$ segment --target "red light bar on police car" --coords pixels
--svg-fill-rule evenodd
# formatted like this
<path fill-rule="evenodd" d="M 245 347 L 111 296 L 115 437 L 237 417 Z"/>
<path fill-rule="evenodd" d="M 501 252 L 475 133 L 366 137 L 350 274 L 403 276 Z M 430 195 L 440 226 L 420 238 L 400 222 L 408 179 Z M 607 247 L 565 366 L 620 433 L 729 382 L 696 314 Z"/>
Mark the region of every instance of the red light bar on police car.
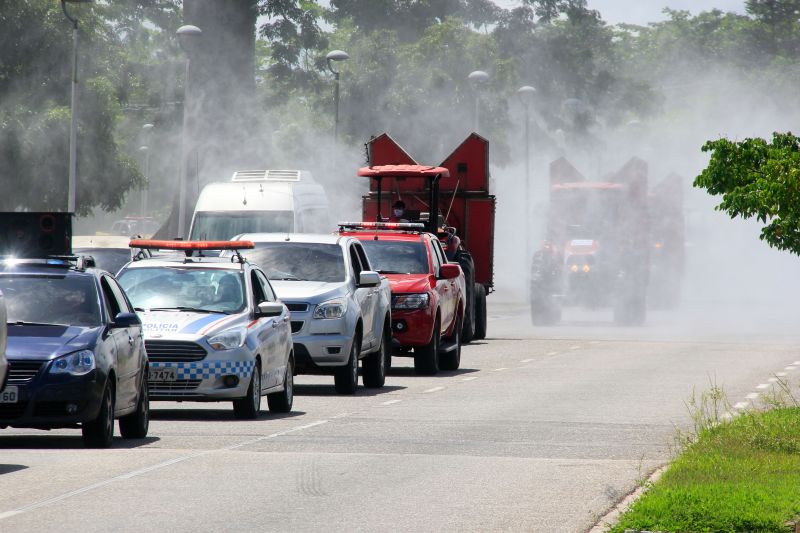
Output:
<path fill-rule="evenodd" d="M 338 225 L 341 228 L 356 229 L 364 229 L 407 230 L 413 230 L 417 231 L 422 230 L 426 227 L 423 223 L 404 223 L 382 222 L 339 222 Z"/>
<path fill-rule="evenodd" d="M 129 248 L 170 250 L 228 250 L 253 249 L 255 246 L 252 241 L 184 241 L 162 240 L 136 239 L 132 239 L 129 244 Z"/>

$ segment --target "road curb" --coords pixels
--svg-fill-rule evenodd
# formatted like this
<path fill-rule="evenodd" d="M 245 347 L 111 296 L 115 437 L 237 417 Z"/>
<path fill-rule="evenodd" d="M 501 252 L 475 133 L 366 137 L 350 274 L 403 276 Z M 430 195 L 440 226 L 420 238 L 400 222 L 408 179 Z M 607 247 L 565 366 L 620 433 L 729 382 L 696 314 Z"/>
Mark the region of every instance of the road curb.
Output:
<path fill-rule="evenodd" d="M 644 493 L 647 487 L 658 480 L 669 465 L 668 464 L 658 468 L 650 474 L 645 483 L 641 484 L 617 503 L 614 507 L 598 520 L 594 526 L 587 531 L 587 533 L 605 533 L 614 524 L 618 521 L 620 516 Z"/>

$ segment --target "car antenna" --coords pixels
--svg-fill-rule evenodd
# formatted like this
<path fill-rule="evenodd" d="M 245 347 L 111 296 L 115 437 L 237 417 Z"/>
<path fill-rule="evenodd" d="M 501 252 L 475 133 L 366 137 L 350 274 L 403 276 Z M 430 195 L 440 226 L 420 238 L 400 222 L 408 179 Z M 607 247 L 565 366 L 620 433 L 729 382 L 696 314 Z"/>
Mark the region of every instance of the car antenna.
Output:
<path fill-rule="evenodd" d="M 243 198 L 242 203 L 245 207 L 247 205 L 246 192 L 246 186 L 243 185 L 242 187 L 243 191 Z"/>

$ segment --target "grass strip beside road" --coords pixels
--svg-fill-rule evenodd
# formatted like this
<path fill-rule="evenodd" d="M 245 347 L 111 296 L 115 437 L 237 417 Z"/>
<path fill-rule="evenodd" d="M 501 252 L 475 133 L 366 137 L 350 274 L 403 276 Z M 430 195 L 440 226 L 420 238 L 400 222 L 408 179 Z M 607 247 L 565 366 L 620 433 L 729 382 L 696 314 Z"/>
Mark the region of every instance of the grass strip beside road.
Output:
<path fill-rule="evenodd" d="M 787 532 L 787 522 L 800 518 L 800 408 L 793 407 L 757 412 L 747 412 L 731 420 L 701 431 L 694 442 L 671 464 L 658 481 L 648 488 L 611 529 L 615 533 L 633 530 L 672 532 Z"/>

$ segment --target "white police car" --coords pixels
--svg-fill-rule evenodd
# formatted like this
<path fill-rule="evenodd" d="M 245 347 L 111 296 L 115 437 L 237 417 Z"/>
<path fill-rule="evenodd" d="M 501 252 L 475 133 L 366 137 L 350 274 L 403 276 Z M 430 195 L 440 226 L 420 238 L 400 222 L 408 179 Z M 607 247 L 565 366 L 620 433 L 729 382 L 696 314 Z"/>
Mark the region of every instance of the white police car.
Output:
<path fill-rule="evenodd" d="M 291 410 L 293 399 L 293 358 L 289 311 L 276 297 L 264 273 L 241 256 L 238 250 L 252 248 L 254 244 L 242 241 L 233 242 L 169 241 L 131 240 L 130 247 L 184 251 L 184 257 L 173 255 L 136 260 L 125 266 L 116 276 L 142 319 L 150 369 L 148 379 L 150 399 L 157 400 L 200 401 L 232 400 L 236 418 L 254 418 L 258 416 L 262 395 L 266 395 L 270 411 L 287 412 Z M 233 257 L 204 257 L 204 250 L 236 250 Z"/>

